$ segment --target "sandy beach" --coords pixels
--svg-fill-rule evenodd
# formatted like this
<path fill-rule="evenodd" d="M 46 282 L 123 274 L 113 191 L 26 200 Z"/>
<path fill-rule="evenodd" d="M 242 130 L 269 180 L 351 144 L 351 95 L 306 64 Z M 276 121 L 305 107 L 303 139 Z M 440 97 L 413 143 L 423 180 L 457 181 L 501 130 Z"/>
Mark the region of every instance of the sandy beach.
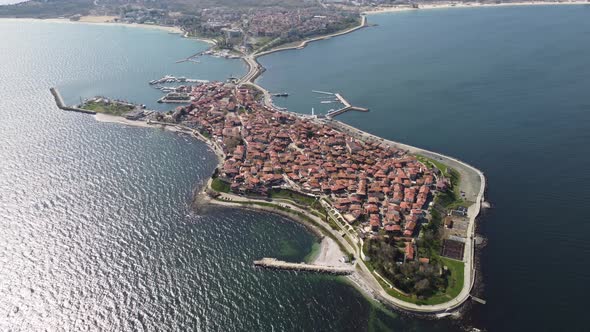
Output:
<path fill-rule="evenodd" d="M 313 264 L 320 265 L 333 266 L 350 267 L 350 264 L 344 263 L 342 260 L 343 254 L 338 245 L 332 238 L 326 236 L 322 239 L 319 252 L 317 256 L 313 261 Z"/>
<path fill-rule="evenodd" d="M 86 16 L 81 16 L 78 22 L 95 23 L 111 23 L 116 22 L 117 16 L 103 16 L 90 15 Z"/>
<path fill-rule="evenodd" d="M 172 33 L 182 34 L 184 33 L 179 27 L 171 26 L 165 26 L 145 24 L 133 24 L 114 22 L 108 21 L 114 16 L 84 16 L 78 21 L 72 21 L 68 19 L 64 18 L 39 19 L 37 18 L 2 18 L 2 20 L 9 20 L 19 22 L 29 22 L 40 21 L 64 24 L 88 24 L 97 25 L 116 26 L 120 26 L 138 28 L 143 28 L 159 30 L 166 31 Z M 203 40 L 203 41 L 210 42 L 210 41 Z"/>
<path fill-rule="evenodd" d="M 147 128 L 154 128 L 155 126 L 149 124 L 143 121 L 139 121 L 129 120 L 123 117 L 101 113 L 96 113 L 94 116 L 95 120 L 99 122 L 116 123 L 131 126 Z M 161 126 L 164 128 L 167 126 Z"/>
<path fill-rule="evenodd" d="M 555 2 L 533 1 L 514 2 L 506 3 L 475 3 L 453 2 L 429 4 L 419 4 L 419 8 L 414 8 L 410 6 L 406 5 L 370 8 L 362 12 L 363 14 L 368 15 L 396 12 L 413 11 L 427 9 L 439 9 L 462 8 L 473 8 L 496 7 L 521 6 L 532 6 L 555 5 L 577 5 L 590 4 L 590 2 L 583 0 L 573 0 L 571 1 Z"/>

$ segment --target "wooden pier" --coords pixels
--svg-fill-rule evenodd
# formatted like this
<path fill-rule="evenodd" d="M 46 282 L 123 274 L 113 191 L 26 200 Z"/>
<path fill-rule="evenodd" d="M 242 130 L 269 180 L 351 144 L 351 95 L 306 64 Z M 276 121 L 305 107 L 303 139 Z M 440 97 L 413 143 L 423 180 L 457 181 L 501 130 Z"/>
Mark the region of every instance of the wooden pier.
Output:
<path fill-rule="evenodd" d="M 286 270 L 301 271 L 323 273 L 338 275 L 348 275 L 354 272 L 354 268 L 317 265 L 301 263 L 292 263 L 278 260 L 274 258 L 263 258 L 263 259 L 254 261 L 254 265 L 259 267 L 270 268 L 268 269 Z"/>

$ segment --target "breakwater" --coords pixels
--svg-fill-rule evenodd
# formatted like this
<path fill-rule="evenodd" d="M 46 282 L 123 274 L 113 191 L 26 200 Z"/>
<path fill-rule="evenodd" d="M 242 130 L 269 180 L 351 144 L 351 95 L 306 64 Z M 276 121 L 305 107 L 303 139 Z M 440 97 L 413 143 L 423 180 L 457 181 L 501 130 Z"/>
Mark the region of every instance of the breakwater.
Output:
<path fill-rule="evenodd" d="M 56 104 L 59 109 L 67 111 L 71 111 L 89 114 L 96 114 L 96 112 L 75 107 L 70 107 L 66 105 L 65 104 L 61 95 L 57 89 L 58 88 L 52 87 L 51 86 L 50 91 L 51 93 L 54 97 Z"/>
<path fill-rule="evenodd" d="M 368 108 L 364 108 L 355 106 L 352 106 L 340 93 L 336 93 L 335 95 L 338 100 L 345 106 L 337 110 L 329 112 L 326 116 L 326 117 L 331 119 L 333 117 L 352 110 L 363 112 L 368 112 L 369 110 Z"/>
<path fill-rule="evenodd" d="M 311 272 L 322 273 L 338 275 L 348 275 L 354 272 L 354 268 L 319 265 L 300 263 L 294 263 L 278 260 L 274 258 L 263 258 L 263 259 L 254 261 L 254 266 L 273 269 L 284 270 L 302 271 Z"/>

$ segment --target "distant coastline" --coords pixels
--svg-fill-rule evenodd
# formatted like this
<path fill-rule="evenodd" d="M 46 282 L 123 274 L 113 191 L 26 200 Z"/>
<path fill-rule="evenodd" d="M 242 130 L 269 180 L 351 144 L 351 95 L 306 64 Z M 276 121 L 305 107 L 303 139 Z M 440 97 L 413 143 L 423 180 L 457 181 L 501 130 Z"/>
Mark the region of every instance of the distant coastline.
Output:
<path fill-rule="evenodd" d="M 380 6 L 373 8 L 366 9 L 362 13 L 366 15 L 373 15 L 387 13 L 424 10 L 429 9 L 441 9 L 464 8 L 482 8 L 499 7 L 522 6 L 533 6 L 556 5 L 582 5 L 586 4 L 590 5 L 590 2 L 585 0 L 570 0 L 568 1 L 532 1 L 491 3 L 469 2 L 463 2 L 459 1 L 455 2 L 418 4 L 418 8 L 407 5 Z"/>
<path fill-rule="evenodd" d="M 7 20 L 17 22 L 47 22 L 65 24 L 83 24 L 94 25 L 115 26 L 119 26 L 139 28 L 153 29 L 165 31 L 172 33 L 182 34 L 183 32 L 179 27 L 145 24 L 132 24 L 116 22 L 94 21 L 90 19 L 86 20 L 74 21 L 64 18 L 49 18 L 45 19 L 41 18 L 0 18 L 2 20 Z M 88 16 L 89 18 L 92 16 Z"/>
<path fill-rule="evenodd" d="M 79 24 L 105 26 L 114 26 L 136 28 L 156 30 L 164 31 L 173 34 L 181 35 L 182 37 L 199 41 L 204 42 L 210 45 L 215 45 L 216 43 L 212 39 L 193 37 L 189 37 L 179 26 L 167 26 L 151 24 L 124 23 L 120 22 L 112 22 L 108 19 L 112 16 L 83 16 L 80 20 L 76 21 L 64 18 L 49 18 L 45 19 L 41 18 L 0 18 L 2 20 L 17 22 L 46 22 L 62 24 Z"/>

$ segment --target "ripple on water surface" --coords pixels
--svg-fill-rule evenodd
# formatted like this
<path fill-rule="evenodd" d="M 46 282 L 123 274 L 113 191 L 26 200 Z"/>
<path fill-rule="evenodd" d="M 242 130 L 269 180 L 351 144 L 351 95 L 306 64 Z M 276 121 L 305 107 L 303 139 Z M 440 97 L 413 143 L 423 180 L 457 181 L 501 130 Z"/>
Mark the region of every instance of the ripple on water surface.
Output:
<path fill-rule="evenodd" d="M 152 98 L 154 91 L 144 82 L 177 70 L 171 65 L 179 56 L 195 53 L 194 42 L 150 30 L 64 24 L 0 21 L 0 37 L 6 47 L 0 53 L 1 90 L 0 115 L 0 231 L 0 330 L 110 330 L 115 331 L 158 330 L 263 331 L 340 330 L 359 331 L 371 326 L 409 328 L 421 323 L 407 319 L 399 319 L 375 310 L 361 295 L 339 279 L 323 276 L 255 270 L 252 261 L 265 255 L 300 261 L 308 254 L 314 239 L 301 225 L 276 215 L 231 209 L 212 208 L 198 214 L 190 206 L 193 190 L 200 188 L 215 167 L 215 157 L 202 143 L 164 131 L 129 127 L 95 122 L 90 116 L 58 111 L 48 90 L 50 86 L 64 87 L 73 103 L 80 96 L 130 91 L 128 97 L 142 100 Z M 244 69 L 223 61 L 214 71 L 215 65 L 191 68 L 198 78 L 223 79 Z M 68 47 L 55 47 L 54 38 Z"/>

